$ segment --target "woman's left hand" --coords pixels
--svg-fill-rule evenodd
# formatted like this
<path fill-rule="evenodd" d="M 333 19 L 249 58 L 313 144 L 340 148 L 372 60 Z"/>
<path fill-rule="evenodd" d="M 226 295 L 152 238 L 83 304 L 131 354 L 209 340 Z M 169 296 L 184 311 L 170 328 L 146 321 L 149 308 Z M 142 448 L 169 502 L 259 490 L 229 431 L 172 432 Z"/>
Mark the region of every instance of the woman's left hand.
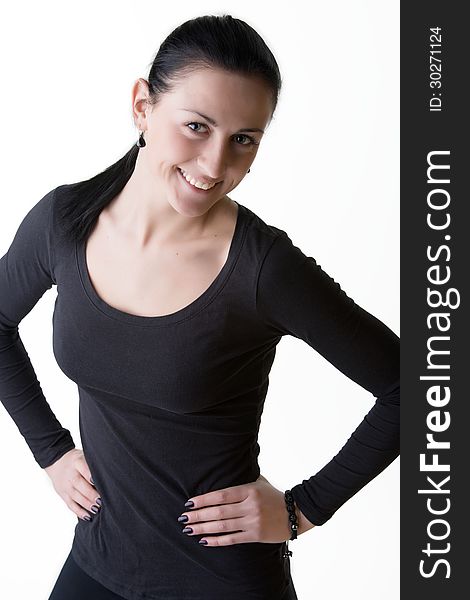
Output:
<path fill-rule="evenodd" d="M 190 498 L 194 503 L 194 507 L 186 510 L 181 514 L 187 516 L 189 520 L 180 524 L 185 528 L 189 527 L 193 530 L 186 535 L 204 535 L 203 539 L 207 541 L 207 546 L 222 546 L 248 542 L 279 543 L 290 539 L 291 533 L 288 515 L 283 493 L 271 485 L 261 474 L 256 481 L 251 483 L 225 488 Z M 303 532 L 315 526 L 305 518 L 298 508 L 296 508 L 299 524 L 298 535 Z M 206 535 L 215 533 L 226 533 L 226 535 Z"/>

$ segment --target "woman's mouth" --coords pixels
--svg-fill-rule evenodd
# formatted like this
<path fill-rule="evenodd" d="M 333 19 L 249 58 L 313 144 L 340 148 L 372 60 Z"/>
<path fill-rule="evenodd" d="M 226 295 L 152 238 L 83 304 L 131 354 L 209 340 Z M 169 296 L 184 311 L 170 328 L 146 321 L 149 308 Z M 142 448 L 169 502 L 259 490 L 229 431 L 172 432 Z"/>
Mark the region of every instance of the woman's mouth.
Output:
<path fill-rule="evenodd" d="M 182 179 L 188 188 L 189 188 L 194 192 L 204 194 L 209 192 L 217 186 L 219 182 L 208 187 L 208 184 L 204 184 L 197 181 L 193 178 L 191 178 L 191 175 L 185 172 L 180 168 L 178 166 L 178 170 Z"/>

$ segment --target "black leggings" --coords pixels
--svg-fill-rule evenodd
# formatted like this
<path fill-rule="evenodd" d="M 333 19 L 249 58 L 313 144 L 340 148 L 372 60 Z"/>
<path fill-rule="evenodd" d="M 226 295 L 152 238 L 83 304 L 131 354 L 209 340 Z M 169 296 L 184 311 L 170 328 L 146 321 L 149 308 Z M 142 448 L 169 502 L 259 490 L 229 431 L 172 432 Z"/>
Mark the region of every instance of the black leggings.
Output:
<path fill-rule="evenodd" d="M 60 572 L 49 599 L 50 600 L 125 600 L 123 597 L 113 592 L 102 585 L 82 570 L 73 559 L 70 552 Z"/>
<path fill-rule="evenodd" d="M 125 600 L 123 597 L 111 591 L 99 583 L 83 571 L 76 563 L 73 559 L 71 553 L 69 553 L 48 600 Z M 293 584 L 291 579 L 290 586 L 281 600 L 298 600 Z"/>

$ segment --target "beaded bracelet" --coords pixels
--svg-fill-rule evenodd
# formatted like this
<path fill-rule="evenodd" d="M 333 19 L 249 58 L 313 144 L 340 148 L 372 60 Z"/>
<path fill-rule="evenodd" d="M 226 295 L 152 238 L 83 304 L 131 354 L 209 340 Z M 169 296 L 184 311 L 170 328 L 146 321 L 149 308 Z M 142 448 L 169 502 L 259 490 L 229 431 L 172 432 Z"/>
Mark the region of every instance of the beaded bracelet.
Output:
<path fill-rule="evenodd" d="M 290 539 L 291 540 L 295 540 L 297 537 L 298 523 L 297 516 L 295 510 L 295 503 L 292 494 L 291 490 L 285 490 L 284 495 L 286 506 L 289 516 L 290 528 L 292 533 Z M 289 542 L 290 541 L 286 540 L 286 551 L 283 555 L 284 558 L 287 558 L 292 555 L 292 551 L 289 550 Z"/>

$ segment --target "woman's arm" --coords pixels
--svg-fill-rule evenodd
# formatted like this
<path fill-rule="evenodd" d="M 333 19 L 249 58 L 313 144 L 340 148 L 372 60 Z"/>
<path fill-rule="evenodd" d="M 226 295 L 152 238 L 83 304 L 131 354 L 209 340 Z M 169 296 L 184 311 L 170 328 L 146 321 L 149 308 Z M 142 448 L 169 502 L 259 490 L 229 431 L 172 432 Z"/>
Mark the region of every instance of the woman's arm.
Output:
<path fill-rule="evenodd" d="M 55 282 L 53 271 L 53 247 L 51 225 L 51 212 L 54 195 L 54 190 L 44 196 L 26 215 L 22 221 L 7 252 L 0 258 L 0 399 L 26 441 L 37 463 L 43 468 L 52 464 L 75 446 L 69 430 L 63 428 L 55 416 L 45 398 L 26 350 L 19 335 L 18 326 L 21 320 L 27 315 L 42 296 Z"/>
<path fill-rule="evenodd" d="M 304 518 L 316 525 L 321 525 L 331 518 L 336 510 L 389 465 L 400 454 L 400 360 L 399 337 L 382 322 L 355 303 L 312 257 L 306 256 L 284 232 L 274 239 L 261 264 L 257 288 L 257 307 L 260 317 L 275 336 L 290 335 L 302 339 L 344 374 L 376 397 L 374 405 L 341 449 L 326 466 L 313 476 L 292 488 L 293 497 Z"/>

